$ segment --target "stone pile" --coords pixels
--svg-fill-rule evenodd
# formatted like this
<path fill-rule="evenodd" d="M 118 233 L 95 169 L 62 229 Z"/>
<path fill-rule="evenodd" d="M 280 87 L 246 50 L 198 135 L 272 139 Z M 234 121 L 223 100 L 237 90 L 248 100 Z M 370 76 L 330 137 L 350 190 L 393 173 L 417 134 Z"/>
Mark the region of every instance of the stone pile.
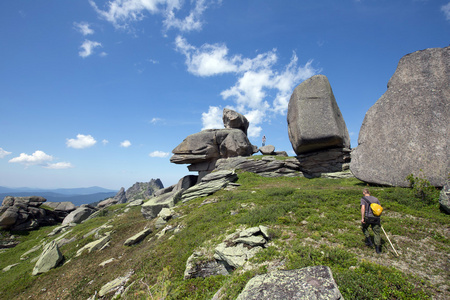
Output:
<path fill-rule="evenodd" d="M 66 210 L 48 210 L 40 207 L 46 200 L 45 198 L 36 196 L 16 197 L 8 196 L 3 199 L 2 206 L 0 206 L 0 227 L 8 230 L 23 231 L 36 229 L 41 226 L 54 225 L 62 221 L 66 217 L 69 212 Z M 64 205 L 60 206 L 64 208 Z"/>
<path fill-rule="evenodd" d="M 248 139 L 246 133 L 248 125 L 248 121 L 243 115 L 228 109 L 224 109 L 223 117 L 225 129 L 207 129 L 195 134 L 190 135 L 172 151 L 174 155 L 170 159 L 171 163 L 182 164 L 190 164 L 188 167 L 189 171 L 199 171 L 199 179 L 212 171 L 215 167 L 215 163 L 218 159 L 239 156 L 249 156 L 258 151 L 257 147 L 252 145 Z"/>
<path fill-rule="evenodd" d="M 215 248 L 213 258 L 208 258 L 209 255 L 200 250 L 193 253 L 187 261 L 184 276 L 185 279 L 200 277 L 204 278 L 215 275 L 227 275 L 235 269 L 244 266 L 245 263 L 258 252 L 262 250 L 266 247 L 269 240 L 268 228 L 264 226 L 258 226 L 239 231 L 227 237 L 223 243 L 221 243 Z"/>
<path fill-rule="evenodd" d="M 358 140 L 358 145 L 352 153 L 351 172 L 359 179 L 366 182 L 385 185 L 408 187 L 409 183 L 405 178 L 411 174 L 418 175 L 422 173 L 435 187 L 442 187 L 445 183 L 450 170 L 450 46 L 445 48 L 433 48 L 415 52 L 407 55 L 401 59 L 393 76 L 389 81 L 387 90 L 375 104 L 368 110 L 362 124 Z"/>

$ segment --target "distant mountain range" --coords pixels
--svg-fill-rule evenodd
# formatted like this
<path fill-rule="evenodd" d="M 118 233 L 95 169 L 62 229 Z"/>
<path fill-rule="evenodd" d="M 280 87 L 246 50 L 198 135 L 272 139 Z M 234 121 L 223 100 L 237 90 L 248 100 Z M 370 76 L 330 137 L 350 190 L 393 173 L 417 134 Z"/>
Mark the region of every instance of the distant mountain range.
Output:
<path fill-rule="evenodd" d="M 27 188 L 29 187 L 11 188 L 0 186 L 0 200 L 3 200 L 7 196 L 13 196 L 17 197 L 24 196 L 40 196 L 46 198 L 48 202 L 63 202 L 67 201 L 71 202 L 75 205 L 78 206 L 82 204 L 87 204 L 97 202 L 116 195 L 117 191 L 94 186 L 95 187 L 79 188 L 71 188 L 49 189 Z"/>

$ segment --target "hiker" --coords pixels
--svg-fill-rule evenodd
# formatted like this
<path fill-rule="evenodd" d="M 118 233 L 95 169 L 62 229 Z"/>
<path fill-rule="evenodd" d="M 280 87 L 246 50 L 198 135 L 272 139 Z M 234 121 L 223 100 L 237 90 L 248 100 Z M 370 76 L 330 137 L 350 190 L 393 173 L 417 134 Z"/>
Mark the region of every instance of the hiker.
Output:
<path fill-rule="evenodd" d="M 363 197 L 360 202 L 361 208 L 361 226 L 363 233 L 366 238 L 365 244 L 370 247 L 373 246 L 368 229 L 370 225 L 374 234 L 374 241 L 377 255 L 381 253 L 381 237 L 380 235 L 381 231 L 381 227 L 380 218 L 375 216 L 374 215 L 370 206 L 371 203 L 375 203 L 380 204 L 379 200 L 375 197 L 370 195 L 369 191 L 366 187 L 363 191 Z"/>
<path fill-rule="evenodd" d="M 266 138 L 265 135 L 263 135 L 262 140 L 262 146 L 264 147 L 266 142 Z"/>

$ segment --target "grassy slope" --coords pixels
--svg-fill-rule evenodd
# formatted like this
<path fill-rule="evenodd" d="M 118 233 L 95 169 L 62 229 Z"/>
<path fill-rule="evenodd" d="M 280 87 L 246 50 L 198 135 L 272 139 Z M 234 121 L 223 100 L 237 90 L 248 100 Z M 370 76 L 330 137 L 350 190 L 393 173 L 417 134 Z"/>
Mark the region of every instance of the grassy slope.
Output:
<path fill-rule="evenodd" d="M 372 195 L 379 198 L 385 210 L 383 214 L 383 226 L 400 255 L 396 257 L 383 234 L 383 254 L 376 256 L 373 249 L 365 247 L 359 225 L 359 201 L 364 184 L 356 179 L 265 178 L 249 173 L 239 174 L 240 187 L 232 191 L 221 191 L 206 198 L 218 201 L 200 206 L 205 198 L 196 199 L 176 207 L 179 216 L 168 224 L 184 226 L 178 234 L 168 233 L 158 240 L 155 235 L 156 231 L 140 244 L 130 247 L 123 246 L 123 241 L 148 226 L 153 226 L 153 222 L 143 219 L 138 206 L 123 214 L 125 205 L 118 205 L 108 208 L 104 215 L 77 226 L 65 238 L 77 237 L 77 240 L 62 247 L 66 263 L 50 272 L 34 277 L 30 275 L 34 264 L 29 261 L 41 252 L 32 253 L 27 261 L 19 261 L 20 255 L 35 245 L 51 239 L 45 236 L 53 227 L 44 228 L 19 237 L 21 244 L 0 254 L 0 269 L 14 263 L 21 263 L 8 272 L 0 272 L 0 299 L 57 299 L 87 299 L 108 282 L 133 270 L 134 274 L 129 282 L 131 286 L 123 297 L 129 299 L 157 299 L 165 296 L 169 299 L 211 299 L 220 287 L 224 286 L 224 299 L 234 299 L 252 276 L 276 269 L 291 269 L 314 265 L 326 265 L 330 267 L 341 292 L 346 299 L 426 299 L 432 296 L 441 299 L 450 297 L 449 287 L 444 284 L 450 282 L 448 269 L 450 254 L 449 232 L 450 218 L 438 210 L 437 192 L 429 205 L 414 197 L 411 189 L 378 187 L 371 187 Z M 273 238 L 270 246 L 251 260 L 248 265 L 229 276 L 215 276 L 205 279 L 182 280 L 186 261 L 195 249 L 201 248 L 212 254 L 214 247 L 228 234 L 240 227 L 249 227 L 263 224 L 269 227 Z M 113 226 L 111 246 L 102 251 L 74 258 L 76 251 L 95 238 L 81 238 L 85 233 L 109 221 Z M 104 267 L 97 266 L 102 262 L 111 258 L 117 259 Z"/>

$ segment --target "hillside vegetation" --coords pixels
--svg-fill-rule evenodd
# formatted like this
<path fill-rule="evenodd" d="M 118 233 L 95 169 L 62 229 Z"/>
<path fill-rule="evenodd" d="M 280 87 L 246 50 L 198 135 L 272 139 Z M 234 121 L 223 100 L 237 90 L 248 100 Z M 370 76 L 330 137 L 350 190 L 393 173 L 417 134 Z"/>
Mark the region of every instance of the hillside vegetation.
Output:
<path fill-rule="evenodd" d="M 364 245 L 364 238 L 360 228 L 360 211 L 359 200 L 366 184 L 354 178 L 348 179 L 265 178 L 251 173 L 241 173 L 237 182 L 241 185 L 233 190 L 223 190 L 208 197 L 193 200 L 175 207 L 178 216 L 167 224 L 182 230 L 167 232 L 158 238 L 160 230 L 156 230 L 139 244 L 129 247 L 123 245 L 125 240 L 147 227 L 153 227 L 155 222 L 143 219 L 139 206 L 124 212 L 126 203 L 106 208 L 101 215 L 74 227 L 64 238 L 75 240 L 61 247 L 64 264 L 42 275 L 30 276 L 35 263 L 31 262 L 41 251 L 32 252 L 27 260 L 19 260 L 22 255 L 36 245 L 49 241 L 59 236 L 47 237 L 54 227 L 47 227 L 27 233 L 12 232 L 21 242 L 18 246 L 0 252 L 0 269 L 16 263 L 20 263 L 8 272 L 0 272 L 0 299 L 87 299 L 98 292 L 102 286 L 120 276 L 132 273 L 121 297 L 127 299 L 211 299 L 222 286 L 222 299 L 234 299 L 252 276 L 278 269 L 293 269 L 316 265 L 325 265 L 330 267 L 344 299 L 449 299 L 450 218 L 438 209 L 438 191 L 434 191 L 425 204 L 410 188 L 370 187 L 371 194 L 380 199 L 384 208 L 382 225 L 400 256 L 396 257 L 386 237 L 382 235 L 382 255 L 376 255 L 375 250 Z M 184 280 L 183 275 L 188 257 L 197 249 L 213 255 L 214 247 L 237 229 L 265 224 L 270 230 L 271 240 L 268 247 L 250 260 L 244 267 L 237 269 L 230 275 Z M 93 235 L 83 238 L 87 233 L 105 224 L 113 226 L 101 231 L 111 231 L 111 245 L 103 250 L 75 257 L 77 250 L 95 239 Z M 112 258 L 116 259 L 103 267 L 98 264 Z M 1 231 L 2 238 L 12 233 Z M 105 300 L 113 297 L 113 293 L 106 295 Z"/>

